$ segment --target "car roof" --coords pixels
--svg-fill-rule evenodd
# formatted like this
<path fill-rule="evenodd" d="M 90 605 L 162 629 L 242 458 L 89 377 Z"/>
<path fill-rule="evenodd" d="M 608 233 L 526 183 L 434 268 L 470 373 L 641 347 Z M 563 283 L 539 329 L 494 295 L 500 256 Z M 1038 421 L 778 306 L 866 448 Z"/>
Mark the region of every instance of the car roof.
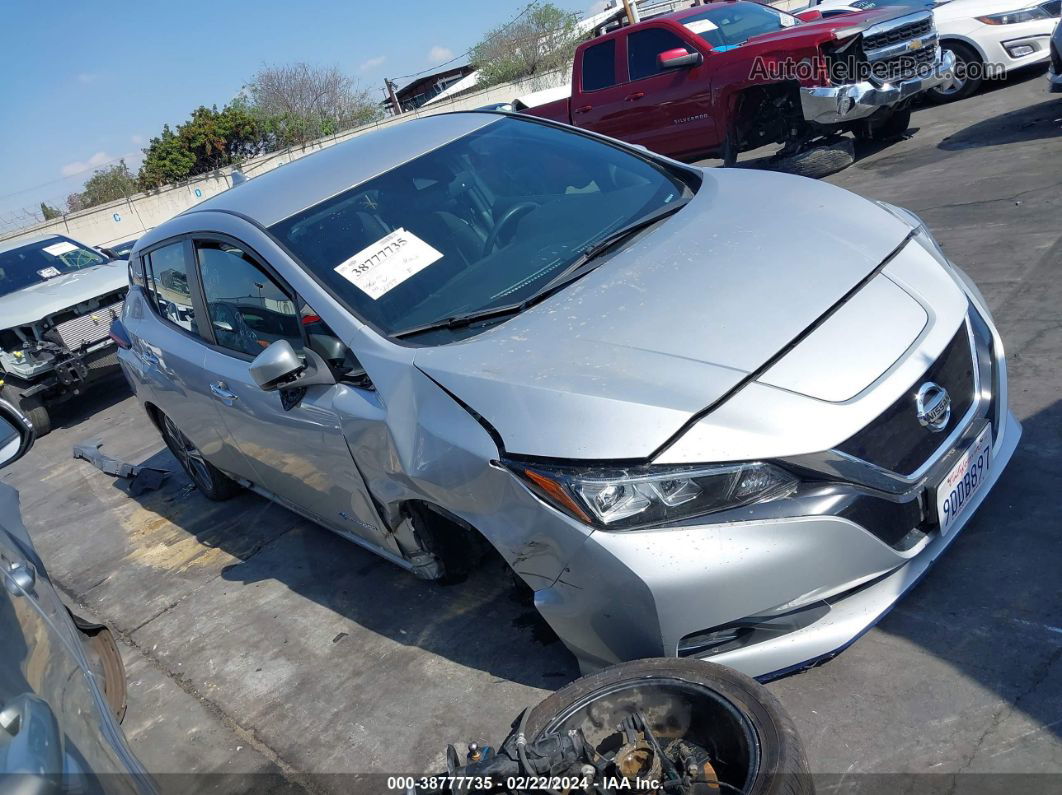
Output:
<path fill-rule="evenodd" d="M 188 210 L 183 214 L 214 210 L 239 213 L 266 227 L 454 140 L 503 119 L 507 115 L 490 112 L 457 112 L 429 116 L 388 125 L 290 162 L 217 195 Z M 160 231 L 164 225 L 159 225 L 150 235 L 153 240 Z"/>

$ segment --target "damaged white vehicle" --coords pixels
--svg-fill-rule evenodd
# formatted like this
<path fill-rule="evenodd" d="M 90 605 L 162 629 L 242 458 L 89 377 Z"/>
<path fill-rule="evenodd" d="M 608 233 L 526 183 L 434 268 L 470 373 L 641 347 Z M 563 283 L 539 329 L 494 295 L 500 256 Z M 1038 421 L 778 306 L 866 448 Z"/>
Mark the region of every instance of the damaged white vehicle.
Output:
<path fill-rule="evenodd" d="M 64 236 L 52 235 L 0 243 L 0 395 L 21 409 L 31 421 L 39 438 L 51 430 L 50 406 L 83 393 L 90 384 L 119 373 L 115 345 L 108 335 L 110 322 L 120 314 L 128 287 L 127 262 L 108 259 L 101 251 Z"/>
<path fill-rule="evenodd" d="M 1021 427 L 1008 410 L 1004 351 L 984 300 L 913 215 L 819 182 L 760 171 L 694 168 L 607 138 L 531 117 L 471 111 L 413 120 L 330 147 L 204 202 L 141 237 L 130 259 L 133 286 L 114 333 L 128 380 L 174 453 L 206 496 L 220 499 L 250 487 L 426 578 L 460 573 L 492 546 L 532 590 L 537 608 L 586 670 L 649 655 L 705 657 L 762 677 L 835 654 L 880 618 L 954 539 L 997 480 L 1017 444 Z"/>

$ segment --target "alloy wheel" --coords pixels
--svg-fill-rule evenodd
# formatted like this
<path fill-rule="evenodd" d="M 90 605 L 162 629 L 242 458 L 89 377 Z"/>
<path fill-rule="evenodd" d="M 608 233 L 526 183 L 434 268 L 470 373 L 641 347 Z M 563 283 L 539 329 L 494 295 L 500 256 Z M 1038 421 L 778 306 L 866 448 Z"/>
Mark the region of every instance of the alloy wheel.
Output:
<path fill-rule="evenodd" d="M 206 461 L 202 454 L 170 419 L 167 415 L 164 419 L 164 432 L 171 448 L 181 465 L 199 488 L 204 491 L 211 491 L 215 485 Z"/>

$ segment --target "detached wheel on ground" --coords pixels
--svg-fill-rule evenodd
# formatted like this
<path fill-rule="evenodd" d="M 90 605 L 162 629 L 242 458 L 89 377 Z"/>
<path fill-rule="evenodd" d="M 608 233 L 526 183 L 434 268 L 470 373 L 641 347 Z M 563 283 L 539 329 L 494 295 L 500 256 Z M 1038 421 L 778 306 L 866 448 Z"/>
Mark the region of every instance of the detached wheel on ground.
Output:
<path fill-rule="evenodd" d="M 980 56 L 969 46 L 955 42 L 944 42 L 940 44 L 942 52 L 951 51 L 955 57 L 955 66 L 954 77 L 951 82 L 929 89 L 925 93 L 927 99 L 937 105 L 962 99 L 972 95 L 980 86 L 983 81 L 979 74 L 983 65 Z"/>
<path fill-rule="evenodd" d="M 659 749 L 670 761 L 685 760 L 684 769 L 693 772 L 690 792 L 742 792 L 752 795 L 802 795 L 815 792 L 803 746 L 793 722 L 776 698 L 754 679 L 724 666 L 692 659 L 656 658 L 619 664 L 576 681 L 542 701 L 528 714 L 525 734 L 531 742 L 546 734 L 563 734 L 579 728 L 590 745 L 602 753 L 615 752 L 617 766 L 627 778 L 643 776 L 632 768 L 655 774 L 660 770 Z M 635 738 L 616 728 L 639 710 L 654 737 Z"/>
<path fill-rule="evenodd" d="M 840 171 L 849 166 L 855 161 L 854 142 L 852 138 L 841 138 L 832 142 L 808 148 L 793 155 L 778 155 L 770 161 L 769 167 L 773 170 L 813 178 L 821 178 Z"/>
<path fill-rule="evenodd" d="M 159 412 L 158 418 L 163 438 L 166 444 L 198 489 L 209 499 L 215 501 L 223 501 L 231 498 L 241 491 L 241 486 L 207 461 L 203 455 L 168 416 Z"/>

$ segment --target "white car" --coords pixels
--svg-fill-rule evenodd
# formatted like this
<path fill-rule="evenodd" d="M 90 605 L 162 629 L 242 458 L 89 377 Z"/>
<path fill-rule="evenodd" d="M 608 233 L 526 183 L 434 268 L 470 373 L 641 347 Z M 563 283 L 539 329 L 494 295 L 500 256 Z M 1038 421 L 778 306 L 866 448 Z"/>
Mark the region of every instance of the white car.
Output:
<path fill-rule="evenodd" d="M 1013 70 L 1048 62 L 1050 58 L 1049 44 L 1052 32 L 1059 20 L 1062 0 L 940 0 L 936 2 L 920 0 L 813 0 L 806 10 L 819 10 L 824 16 L 883 7 L 932 7 L 941 48 L 953 52 L 956 60 L 955 76 L 952 82 L 925 91 L 927 98 L 938 103 L 953 101 L 971 95 L 986 77 L 993 78 L 1001 77 Z"/>

